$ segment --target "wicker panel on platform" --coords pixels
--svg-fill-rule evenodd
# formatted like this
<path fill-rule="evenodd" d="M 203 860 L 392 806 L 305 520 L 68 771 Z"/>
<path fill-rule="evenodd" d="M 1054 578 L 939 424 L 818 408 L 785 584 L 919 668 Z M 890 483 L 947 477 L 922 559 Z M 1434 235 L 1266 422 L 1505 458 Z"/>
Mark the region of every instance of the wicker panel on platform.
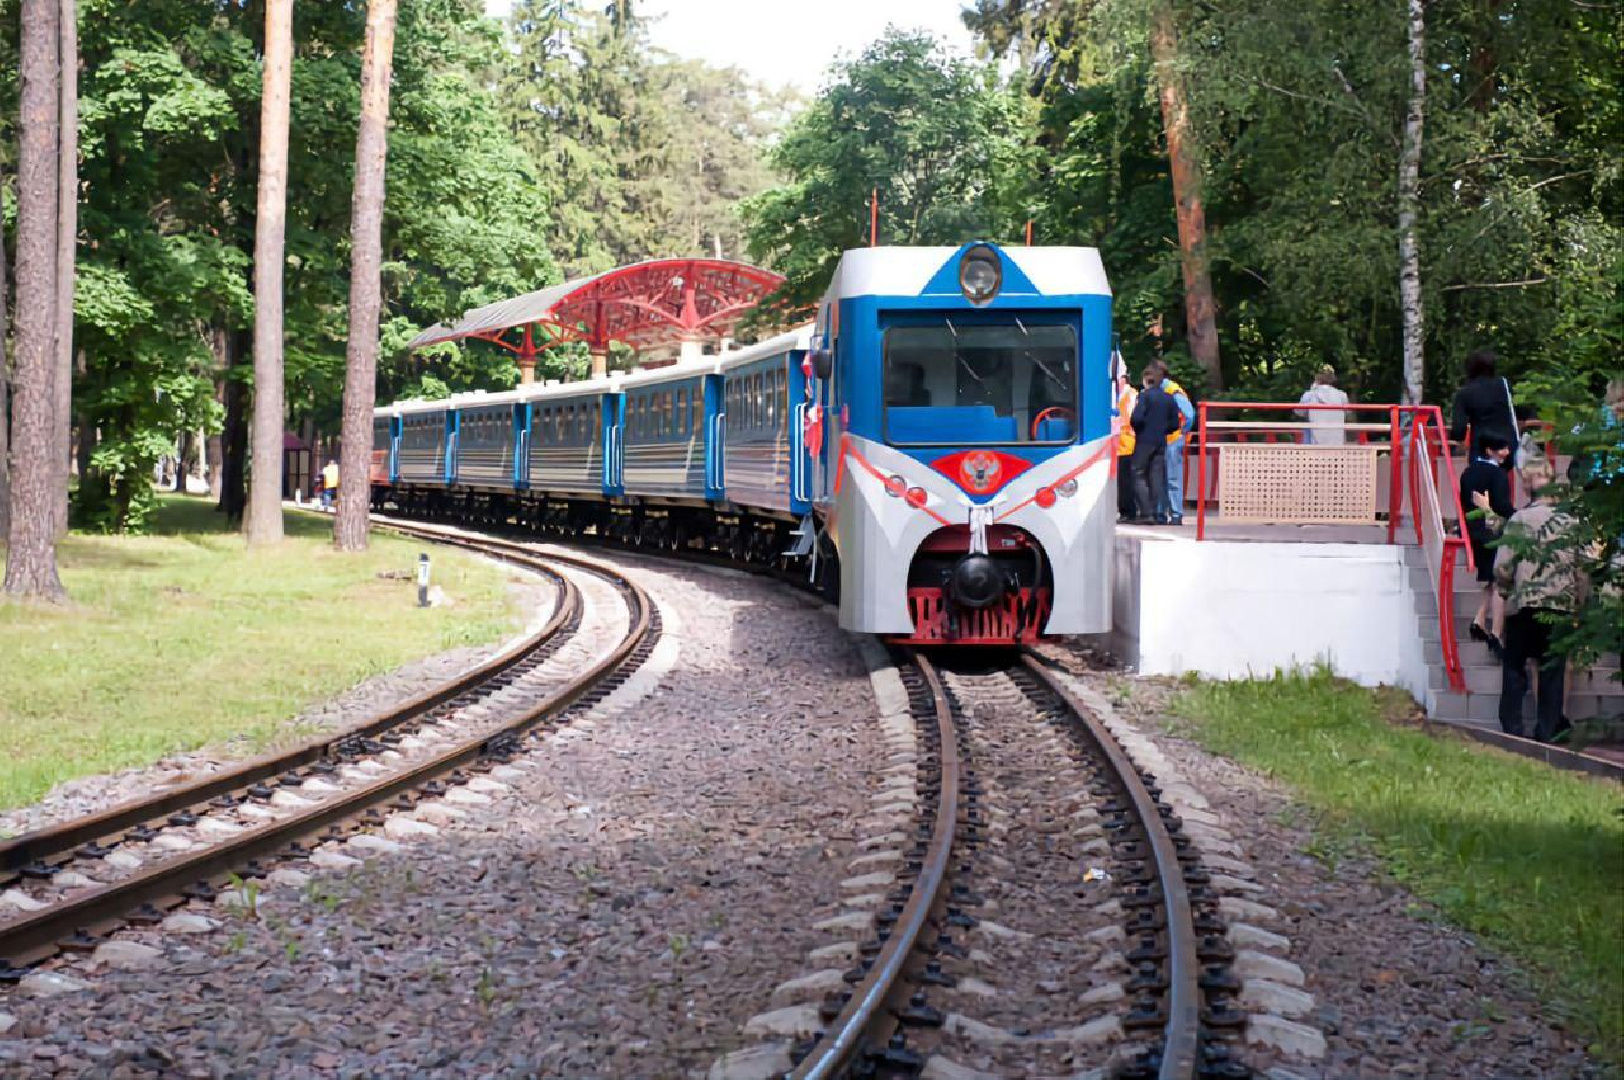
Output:
<path fill-rule="evenodd" d="M 1219 513 L 1225 523 L 1347 524 L 1372 524 L 1376 522 L 1377 448 L 1373 446 L 1320 446 L 1289 444 L 1225 444 L 1220 453 Z"/>

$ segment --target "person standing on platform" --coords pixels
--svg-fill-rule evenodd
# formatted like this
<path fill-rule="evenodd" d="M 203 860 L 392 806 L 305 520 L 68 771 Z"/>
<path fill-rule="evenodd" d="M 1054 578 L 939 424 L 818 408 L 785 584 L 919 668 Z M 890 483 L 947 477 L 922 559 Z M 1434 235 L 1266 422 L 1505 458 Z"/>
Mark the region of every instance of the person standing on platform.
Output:
<path fill-rule="evenodd" d="M 1156 509 L 1166 504 L 1166 468 L 1167 436 L 1180 428 L 1180 412 L 1172 397 L 1161 387 L 1164 370 L 1158 361 L 1147 366 L 1142 378 L 1142 387 L 1132 414 L 1132 425 L 1135 435 L 1135 445 L 1130 464 L 1137 515 L 1133 521 L 1138 524 L 1166 524 L 1167 520 Z"/>
<path fill-rule="evenodd" d="M 1576 552 L 1561 543 L 1574 522 L 1555 508 L 1554 472 L 1548 461 L 1540 458 L 1523 470 L 1523 481 L 1535 497 L 1530 505 L 1515 513 L 1505 527 L 1506 538 L 1516 537 L 1521 544 L 1502 544 L 1495 558 L 1495 582 L 1505 598 L 1506 612 L 1499 719 L 1504 732 L 1521 738 L 1523 702 L 1528 688 L 1527 662 L 1538 662 L 1538 707 L 1534 739 L 1550 743 L 1567 725 L 1562 715 L 1567 659 L 1553 646 L 1553 624 L 1571 618 L 1581 601 L 1586 580 L 1577 565 Z M 1517 546 L 1531 546 L 1534 550 L 1519 552 Z"/>
<path fill-rule="evenodd" d="M 330 459 L 322 471 L 322 490 L 321 494 L 322 508 L 326 510 L 331 510 L 336 496 L 340 480 L 339 468 L 337 462 Z"/>
<path fill-rule="evenodd" d="M 1332 446 L 1345 445 L 1346 437 L 1345 433 L 1346 413 L 1340 409 L 1317 408 L 1297 410 L 1297 414 L 1310 424 L 1306 434 L 1306 443 L 1311 445 Z M 1317 370 L 1313 385 L 1301 396 L 1299 405 L 1346 406 L 1349 402 L 1348 395 L 1336 386 L 1336 373 L 1333 367 L 1326 365 Z"/>
<path fill-rule="evenodd" d="M 1156 505 L 1156 514 L 1167 524 L 1182 526 L 1184 503 L 1184 457 L 1186 435 L 1195 420 L 1195 409 L 1186 391 L 1169 376 L 1166 364 L 1158 360 L 1150 365 L 1156 369 L 1160 388 L 1172 399 L 1179 417 L 1179 424 L 1166 437 L 1164 494 Z"/>
<path fill-rule="evenodd" d="M 1125 523 L 1133 521 L 1138 515 L 1131 466 L 1131 460 L 1136 444 L 1136 435 L 1131 423 L 1138 397 L 1125 368 L 1119 370 L 1117 377 L 1117 397 L 1116 402 L 1118 431 L 1117 462 L 1119 520 Z"/>
<path fill-rule="evenodd" d="M 1450 437 L 1456 443 L 1464 442 L 1469 428 L 1473 439 L 1468 453 L 1474 457 L 1482 454 L 1484 437 L 1492 434 L 1505 440 L 1514 450 L 1503 463 L 1508 472 L 1517 464 L 1518 426 L 1509 381 L 1496 375 L 1496 354 L 1486 348 L 1470 353 L 1466 362 L 1466 381 L 1457 393 L 1453 404 Z"/>
<path fill-rule="evenodd" d="M 1496 434 L 1483 439 L 1484 453 L 1473 458 L 1461 476 L 1459 490 L 1461 507 L 1474 508 L 1480 513 L 1468 517 L 1467 527 L 1477 579 L 1483 586 L 1483 594 L 1468 631 L 1473 639 L 1485 642 L 1497 659 L 1502 655 L 1505 614 L 1504 602 L 1495 586 L 1496 551 L 1488 545 L 1498 538 L 1504 524 L 1514 513 L 1509 478 L 1503 467 L 1504 460 L 1510 453 L 1510 445 Z"/>

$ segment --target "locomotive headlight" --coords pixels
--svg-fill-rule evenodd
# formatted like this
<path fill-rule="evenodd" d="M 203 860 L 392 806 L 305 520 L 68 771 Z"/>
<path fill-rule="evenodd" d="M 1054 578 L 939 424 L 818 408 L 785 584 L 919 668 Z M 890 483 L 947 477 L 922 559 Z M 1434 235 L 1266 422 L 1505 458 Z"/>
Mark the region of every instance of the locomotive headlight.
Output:
<path fill-rule="evenodd" d="M 1074 496 L 1079 488 L 1076 479 L 1069 479 L 1055 486 L 1056 492 L 1062 497 L 1069 498 Z"/>
<path fill-rule="evenodd" d="M 998 253 L 988 245 L 978 244 L 968 249 L 960 260 L 959 279 L 962 294 L 973 304 L 984 304 L 995 298 L 1001 287 L 1002 271 Z"/>

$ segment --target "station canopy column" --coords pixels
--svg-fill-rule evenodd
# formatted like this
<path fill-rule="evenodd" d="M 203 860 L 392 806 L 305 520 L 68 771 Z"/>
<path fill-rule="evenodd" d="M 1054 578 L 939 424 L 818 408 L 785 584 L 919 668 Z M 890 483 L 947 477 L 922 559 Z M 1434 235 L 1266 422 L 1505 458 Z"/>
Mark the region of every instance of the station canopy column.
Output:
<path fill-rule="evenodd" d="M 444 342 L 471 339 L 489 341 L 515 354 L 523 383 L 533 383 L 537 358 L 544 349 L 568 342 L 585 342 L 592 358 L 591 377 L 605 376 L 610 345 L 617 341 L 635 348 L 651 348 L 681 342 L 685 349 L 704 338 L 727 336 L 748 310 L 783 284 L 783 276 L 748 264 L 718 259 L 664 258 L 636 263 L 469 310 L 452 325 L 435 324 L 422 332 L 407 345 L 412 351 Z"/>

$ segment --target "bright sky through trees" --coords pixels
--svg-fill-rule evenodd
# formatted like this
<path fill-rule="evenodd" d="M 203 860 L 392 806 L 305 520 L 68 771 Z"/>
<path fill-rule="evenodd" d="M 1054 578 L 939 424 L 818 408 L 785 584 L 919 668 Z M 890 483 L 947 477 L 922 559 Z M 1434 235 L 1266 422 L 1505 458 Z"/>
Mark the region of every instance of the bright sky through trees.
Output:
<path fill-rule="evenodd" d="M 808 95 L 814 93 L 830 63 L 840 54 L 854 57 L 892 25 L 905 29 L 922 28 L 945 40 L 957 51 L 969 54 L 973 41 L 960 20 L 960 0 L 826 0 L 812 7 L 758 0 L 642 0 L 636 11 L 651 21 L 652 42 L 681 56 L 720 66 L 738 66 L 760 82 L 775 86 L 790 85 Z M 511 9 L 511 0 L 485 0 L 492 15 L 504 15 Z"/>

